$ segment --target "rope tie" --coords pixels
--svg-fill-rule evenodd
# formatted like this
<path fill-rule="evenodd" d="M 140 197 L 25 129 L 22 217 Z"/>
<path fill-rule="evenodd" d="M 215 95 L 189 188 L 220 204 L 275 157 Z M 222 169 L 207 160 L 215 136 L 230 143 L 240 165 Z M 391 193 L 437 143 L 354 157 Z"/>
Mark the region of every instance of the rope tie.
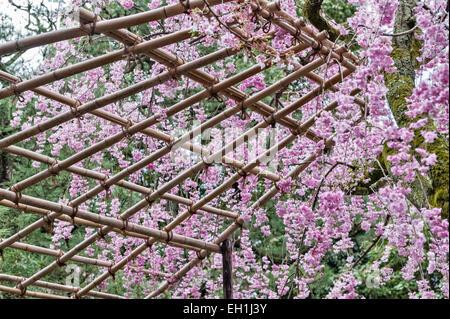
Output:
<path fill-rule="evenodd" d="M 22 195 L 20 191 L 18 190 L 17 189 L 15 185 L 14 185 L 9 188 L 10 190 L 11 191 L 15 193 L 15 199 L 13 201 L 17 206 L 19 202 L 22 197 Z"/>
<path fill-rule="evenodd" d="M 76 206 L 72 208 L 72 212 L 70 216 L 72 220 L 72 224 L 75 224 L 75 218 L 77 217 L 78 211 L 79 210 L 78 206 Z"/>
<path fill-rule="evenodd" d="M 76 101 L 74 105 L 70 105 L 72 115 L 76 118 L 77 118 L 78 123 L 78 127 L 81 128 L 81 121 L 82 115 L 80 111 L 79 112 L 79 108 L 82 104 L 81 101 L 77 100 Z"/>
<path fill-rule="evenodd" d="M 196 251 L 197 258 L 200 260 L 202 260 L 206 258 L 206 254 L 205 256 L 202 256 L 201 251 Z"/>
<path fill-rule="evenodd" d="M 166 142 L 166 147 L 170 148 L 169 149 L 169 151 L 171 151 L 175 143 L 175 139 L 172 137 L 170 137 L 170 141 L 166 141 L 165 144 Z"/>
<path fill-rule="evenodd" d="M 25 100 L 23 96 L 21 94 L 22 92 L 17 89 L 17 83 L 22 82 L 22 80 L 20 77 L 16 82 L 12 82 L 10 85 L 12 91 L 15 96 L 15 100 L 16 99 L 21 103 L 23 103 Z"/>
<path fill-rule="evenodd" d="M 127 61 L 125 68 L 125 69 L 129 69 L 133 60 L 135 60 L 137 56 L 134 52 L 134 50 L 129 51 L 131 50 L 129 49 L 139 43 L 136 41 L 131 45 L 129 45 L 125 44 L 124 51 Z"/>
<path fill-rule="evenodd" d="M 245 178 L 248 174 L 243 169 L 239 169 L 237 172 L 240 176 Z"/>
<path fill-rule="evenodd" d="M 213 98 L 217 100 L 218 102 L 223 103 L 224 101 L 215 90 L 215 89 L 214 85 L 209 85 L 211 86 L 207 86 L 206 89 L 208 92 L 209 96 L 208 101 L 212 99 Z"/>
<path fill-rule="evenodd" d="M 176 65 L 175 67 L 168 68 L 170 69 L 168 70 L 170 75 L 172 79 L 177 81 L 180 80 L 180 75 L 179 77 L 178 73 Z"/>
<path fill-rule="evenodd" d="M 18 38 L 15 42 L 16 51 L 21 51 L 21 49 L 19 44 L 19 40 Z"/>
<path fill-rule="evenodd" d="M 170 243 L 168 242 L 172 241 L 173 237 L 173 231 L 168 231 L 165 227 L 164 230 L 166 232 L 167 236 L 166 243 Z"/>
<path fill-rule="evenodd" d="M 182 12 L 189 15 L 190 13 L 191 8 L 190 7 L 190 0 L 182 1 L 184 0 L 179 0 L 179 2 L 184 8 L 185 10 L 186 11 Z"/>
<path fill-rule="evenodd" d="M 66 264 L 62 262 L 61 261 L 60 259 L 62 255 L 60 256 L 58 256 L 56 260 L 56 263 L 58 267 L 62 267 L 66 266 Z"/>
<path fill-rule="evenodd" d="M 106 233 L 103 233 L 102 228 L 100 228 L 97 233 L 97 234 L 101 240 L 102 239 L 105 240 L 105 237 Z"/>
<path fill-rule="evenodd" d="M 273 112 L 269 117 L 265 117 L 263 118 L 265 122 L 269 124 L 272 128 L 275 128 L 276 121 L 275 120 Z"/>
<path fill-rule="evenodd" d="M 106 174 L 104 178 L 100 183 L 101 187 L 106 191 L 106 199 L 109 199 L 111 194 L 111 185 L 107 185 L 107 182 L 109 178 Z"/>
<path fill-rule="evenodd" d="M 265 34 L 269 33 L 272 25 L 272 20 L 274 16 L 274 13 L 272 12 L 270 12 L 269 17 L 265 19 L 267 20 L 265 24 L 263 25 L 262 30 Z"/>
<path fill-rule="evenodd" d="M 122 227 L 120 228 L 123 232 L 124 231 L 128 228 L 128 220 L 126 217 L 125 219 L 121 216 L 120 215 L 119 219 L 122 220 Z"/>
<path fill-rule="evenodd" d="M 95 31 L 97 20 L 98 14 L 95 13 L 94 16 L 94 18 L 92 22 L 91 29 L 89 33 L 89 40 L 88 40 L 91 45 L 93 42 L 92 37 L 95 33 Z"/>
<path fill-rule="evenodd" d="M 81 289 L 82 288 L 77 288 L 72 297 L 74 299 L 80 299 L 79 293 Z"/>
<path fill-rule="evenodd" d="M 317 41 L 316 40 L 316 45 L 317 43 L 316 47 L 312 47 L 314 51 L 319 52 L 320 52 L 321 48 L 322 50 L 323 44 L 321 42 Z"/>
<path fill-rule="evenodd" d="M 239 217 L 235 219 L 235 223 L 238 225 L 241 230 L 242 230 L 244 222 L 242 218 Z"/>
<path fill-rule="evenodd" d="M 131 141 L 133 135 L 134 134 L 130 132 L 130 128 L 133 126 L 133 122 L 130 120 L 128 120 L 125 126 L 122 126 L 122 134 L 125 136 L 123 137 L 129 141 Z"/>
<path fill-rule="evenodd" d="M 257 0 L 256 2 L 255 0 L 256 7 L 257 5 L 256 9 L 253 10 L 254 12 L 253 16 L 252 14 L 251 22 L 255 23 L 257 22 L 258 14 L 261 10 L 261 6 L 259 0 Z"/>
<path fill-rule="evenodd" d="M 192 209 L 192 205 L 190 205 L 188 211 L 188 212 L 190 215 L 191 218 L 194 214 L 195 215 L 196 212 L 197 211 Z"/>
<path fill-rule="evenodd" d="M 294 129 L 289 129 L 290 133 L 295 136 L 297 136 L 301 133 L 300 132 L 298 128 Z"/>
<path fill-rule="evenodd" d="M 213 164 L 212 160 L 211 162 L 208 162 L 208 158 L 207 156 L 205 160 L 204 155 L 204 154 L 205 153 L 201 152 L 201 158 L 202 162 L 206 165 L 207 168 Z"/>
<path fill-rule="evenodd" d="M 20 290 L 21 291 L 20 296 L 21 297 L 22 297 L 26 294 L 27 288 L 28 287 L 23 287 L 23 286 L 22 282 L 19 282 L 16 286 L 16 288 Z"/>
<path fill-rule="evenodd" d="M 42 219 L 43 219 L 44 223 L 47 224 L 50 230 L 49 232 L 51 233 L 52 231 L 52 224 L 53 220 L 52 219 L 47 216 L 49 215 L 45 215 Z"/>
<path fill-rule="evenodd" d="M 115 272 L 112 271 L 112 265 L 108 267 L 108 274 L 110 275 L 114 282 L 115 280 Z"/>
<path fill-rule="evenodd" d="M 246 120 L 250 119 L 250 117 L 246 110 L 246 106 L 245 108 L 244 103 L 243 100 L 240 104 L 240 108 L 241 112 L 240 119 L 242 120 Z"/>
<path fill-rule="evenodd" d="M 59 170 L 57 168 L 58 163 L 56 162 L 51 165 L 50 164 L 48 170 L 52 178 L 52 184 L 54 188 L 56 185 L 56 177 L 59 173 Z"/>
<path fill-rule="evenodd" d="M 148 205 L 149 205 L 151 206 L 154 201 L 155 200 L 151 200 L 150 197 L 153 193 L 151 192 L 145 196 L 145 200 L 147 201 Z"/>

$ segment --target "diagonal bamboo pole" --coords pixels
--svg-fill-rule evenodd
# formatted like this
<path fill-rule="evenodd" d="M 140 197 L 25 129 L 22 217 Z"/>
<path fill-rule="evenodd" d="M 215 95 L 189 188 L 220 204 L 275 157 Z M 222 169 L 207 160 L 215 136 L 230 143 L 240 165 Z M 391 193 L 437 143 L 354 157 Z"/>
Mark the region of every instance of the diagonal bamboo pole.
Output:
<path fill-rule="evenodd" d="M 178 15 L 186 12 L 186 6 L 192 9 L 203 7 L 205 3 L 201 0 L 190 0 L 185 3 L 179 3 L 136 14 L 91 24 L 53 31 L 5 43 L 0 45 L 0 56 L 19 51 L 24 51 L 36 47 L 82 36 L 97 33 L 107 33 L 113 30 L 129 27 Z M 229 2 L 230 0 L 209 0 L 211 6 Z M 79 12 L 75 12 L 75 16 L 79 16 Z M 79 10 L 83 8 L 78 8 L 74 10 Z"/>

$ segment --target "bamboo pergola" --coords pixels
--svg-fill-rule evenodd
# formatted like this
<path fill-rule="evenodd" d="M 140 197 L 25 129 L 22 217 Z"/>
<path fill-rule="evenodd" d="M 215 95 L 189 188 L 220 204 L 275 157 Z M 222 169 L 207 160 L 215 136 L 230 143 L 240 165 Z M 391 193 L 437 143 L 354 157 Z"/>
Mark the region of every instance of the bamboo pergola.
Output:
<path fill-rule="evenodd" d="M 188 62 L 163 49 L 164 46 L 189 39 L 193 33 L 190 28 L 147 41 L 126 29 L 130 27 L 187 13 L 187 9 L 198 8 L 209 14 L 207 9 L 231 0 L 181 0 L 179 3 L 124 17 L 107 20 L 83 8 L 79 8 L 80 26 L 50 32 L 6 43 L 0 45 L 0 56 L 65 40 L 97 34 L 103 34 L 123 44 L 124 48 L 23 81 L 19 78 L 1 71 L 0 78 L 12 84 L 0 90 L 0 99 L 16 96 L 28 90 L 71 107 L 70 111 L 64 112 L 29 128 L 0 139 L 0 150 L 46 164 L 48 168 L 0 191 L 0 205 L 40 215 L 41 218 L 9 237 L 0 239 L 0 252 L 6 249 L 17 249 L 54 257 L 54 261 L 30 277 L 0 274 L 0 281 L 14 283 L 16 287 L 0 285 L 0 291 L 37 298 L 125 298 L 93 289 L 128 265 L 156 242 L 196 252 L 196 257 L 173 274 L 161 274 L 166 280 L 146 298 L 157 297 L 197 265 L 209 254 L 218 253 L 224 255 L 224 297 L 231 298 L 231 256 L 228 238 L 245 223 L 239 213 L 213 207 L 210 202 L 250 173 L 273 182 L 272 187 L 249 208 L 254 209 L 261 207 L 279 192 L 276 183 L 289 178 L 297 178 L 318 156 L 315 152 L 284 176 L 267 170 L 260 166 L 264 157 L 288 146 L 298 138 L 307 138 L 316 143 L 323 142 L 328 150 L 334 146 L 333 136 L 325 140 L 315 134 L 312 128 L 322 112 L 335 110 L 339 106 L 335 100 L 303 122 L 293 119 L 290 114 L 322 94 L 324 90 L 338 91 L 338 83 L 355 71 L 360 60 L 343 46 L 338 46 L 329 40 L 326 32 L 317 33 L 300 18 L 293 17 L 281 9 L 277 2 L 251 1 L 251 8 L 259 22 L 273 24 L 289 33 L 295 40 L 290 50 L 295 53 L 310 50 L 317 57 L 305 65 L 298 64 L 290 74 L 262 90 L 250 96 L 237 88 L 236 84 L 273 66 L 270 58 L 222 81 L 201 69 L 207 65 L 237 54 L 238 50 L 222 49 Z M 82 104 L 72 98 L 43 87 L 49 83 L 127 58 L 130 54 L 144 55 L 165 66 L 166 72 Z M 75 119 L 87 113 L 94 115 L 122 127 L 121 131 L 66 158 L 60 160 L 14 145 L 22 141 Z M 102 109 L 103 107 L 180 76 L 184 76 L 200 84 L 205 89 L 165 109 L 165 114 L 155 114 L 137 123 Z M 79 166 L 75 164 L 137 133 L 141 133 L 164 142 L 165 146 L 111 176 Z M 191 167 L 182 171 L 173 179 L 154 190 L 126 180 L 129 176 L 172 151 L 175 145 L 201 156 L 202 160 Z M 236 106 L 227 108 L 180 137 L 176 138 L 151 127 L 166 116 L 170 117 L 201 101 L 215 96 L 236 101 Z M 98 181 L 97 185 L 65 205 L 25 194 L 30 187 L 63 171 Z M 56 220 L 60 220 L 84 227 L 91 227 L 98 230 L 68 251 L 30 245 L 19 241 L 32 232 Z M 191 140 L 202 132 L 247 109 L 259 114 L 265 119 L 214 153 L 207 146 L 194 144 Z M 236 171 L 218 187 L 196 201 L 169 193 L 171 189 L 209 166 L 213 162 L 225 164 Z M 121 213 L 117 218 L 104 216 L 79 208 L 83 203 L 108 190 L 112 186 L 121 187 L 141 195 L 141 200 Z M 110 232 L 146 240 L 117 263 L 79 255 L 87 248 Z M 265 153 L 246 163 L 227 156 L 259 131 L 276 124 L 288 128 L 291 133 Z M 82 288 L 43 281 L 40 279 L 69 261 L 93 265 L 108 269 Z M 191 216 L 199 212 L 226 217 L 228 227 L 211 242 L 178 234 L 175 229 Z M 130 217 L 160 199 L 172 201 L 189 207 L 162 229 L 156 229 L 129 222 Z M 318 84 L 314 89 L 285 107 L 275 108 L 261 101 L 303 76 Z M 340 71 L 327 79 L 313 71 L 326 63 L 339 63 Z M 229 30 L 245 40 L 249 37 L 236 24 L 228 23 Z M 45 293 L 34 291 L 28 287 L 39 287 L 66 294 Z M 359 89 L 350 93 L 355 103 L 364 106 L 364 101 L 357 97 Z"/>

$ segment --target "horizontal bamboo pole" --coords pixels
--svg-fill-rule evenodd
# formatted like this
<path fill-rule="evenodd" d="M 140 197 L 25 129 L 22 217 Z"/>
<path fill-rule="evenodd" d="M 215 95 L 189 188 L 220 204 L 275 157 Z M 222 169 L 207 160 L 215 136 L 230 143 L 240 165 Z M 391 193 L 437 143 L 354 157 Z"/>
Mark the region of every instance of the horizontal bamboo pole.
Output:
<path fill-rule="evenodd" d="M 95 24 L 83 25 L 75 27 L 53 31 L 5 43 L 0 45 L 0 56 L 19 51 L 24 51 L 32 48 L 78 37 L 95 33 L 106 33 L 110 31 L 129 27 L 178 15 L 184 13 L 186 9 L 185 5 L 181 3 L 177 3 L 141 13 L 99 22 Z M 185 4 L 192 8 L 203 8 L 204 4 L 203 0 L 190 0 Z M 229 0 L 209 0 L 208 3 L 213 6 L 231 1 Z M 79 15 L 79 12 L 75 12 L 75 16 Z M 78 10 L 83 8 L 76 8 Z"/>
<path fill-rule="evenodd" d="M 46 289 L 57 290 L 65 292 L 73 293 L 81 289 L 77 287 L 58 284 L 44 281 L 37 281 L 32 285 Z M 126 299 L 125 297 L 113 294 L 106 293 L 95 291 L 89 291 L 88 296 L 107 299 Z M 25 277 L 21 277 L 10 275 L 4 274 L 0 274 L 0 281 L 19 282 L 27 279 Z"/>
<path fill-rule="evenodd" d="M 78 107 L 74 113 L 74 110 L 65 112 L 39 124 L 33 126 L 4 138 L 0 142 L 0 149 L 16 143 L 57 126 L 86 113 L 128 97 L 157 85 L 161 84 L 169 80 L 175 76 L 182 75 L 189 71 L 202 67 L 236 53 L 230 49 L 222 49 L 222 50 L 209 54 L 198 59 L 179 66 L 168 71 L 163 72 L 155 77 L 143 81 L 120 90 L 116 92 L 102 97 L 86 103 Z"/>
<path fill-rule="evenodd" d="M 161 49 L 156 49 L 146 55 L 160 63 L 170 67 L 181 65 L 184 61 L 168 51 Z M 134 43 L 145 41 L 142 38 L 126 30 L 115 30 L 107 34 L 112 37 L 112 38 L 122 42 L 126 45 L 131 45 Z M 187 73 L 184 75 L 205 86 L 210 86 L 218 82 L 218 79 L 203 71 L 198 69 Z M 240 103 L 249 96 L 234 86 L 223 91 L 223 94 L 227 97 L 239 103 Z M 276 110 L 272 107 L 260 101 L 248 107 L 262 116 L 267 116 L 271 114 Z M 101 21 L 100 17 L 96 16 L 91 12 L 85 9 L 81 8 L 79 12 L 80 14 L 80 18 L 86 22 L 90 22 L 95 20 Z M 278 120 L 278 123 L 290 129 L 294 129 L 301 123 L 291 118 L 288 117 Z M 314 132 L 308 131 L 305 136 L 310 139 L 316 142 L 321 140 Z M 322 32 L 317 35 L 319 41 L 326 38 L 326 32 Z M 299 50 L 306 48 L 308 46 L 302 43 L 301 46 L 296 48 Z"/>
<path fill-rule="evenodd" d="M 18 242 L 16 242 L 7 247 L 23 250 L 34 253 L 42 254 L 55 257 L 61 257 L 64 252 L 60 250 L 56 250 L 37 246 Z M 74 256 L 69 260 L 76 262 L 98 266 L 106 267 L 110 267 L 113 263 L 112 262 L 104 261 L 92 258 L 80 256 Z M 0 237 L 0 244 L 3 240 Z"/>
<path fill-rule="evenodd" d="M 62 68 L 13 85 L 0 90 L 0 99 L 19 94 L 25 91 L 54 82 L 92 69 L 121 60 L 130 55 L 137 55 L 145 52 L 154 49 L 178 42 L 190 38 L 192 31 L 191 29 L 187 29 L 170 34 L 163 37 L 143 42 L 139 44 L 112 52 Z"/>
<path fill-rule="evenodd" d="M 5 248 L 10 247 L 19 240 L 23 238 L 34 230 L 40 227 L 38 227 L 33 224 L 15 233 L 8 238 L 4 239 L 0 239 L 0 251 Z M 40 214 L 48 217 L 48 222 L 52 219 L 47 216 L 52 213 L 51 211 L 31 206 L 20 204 L 16 204 L 7 200 L 0 200 L 0 205 L 1 205 L 23 211 Z M 105 225 L 91 222 L 77 217 L 73 219 L 66 215 L 60 215 L 54 218 L 56 219 L 65 221 L 75 225 L 81 225 L 96 228 L 100 228 Z M 124 236 L 129 236 L 141 239 L 148 239 L 148 236 L 137 233 L 124 230 L 118 228 L 114 228 L 111 230 Z M 187 245 L 183 245 L 178 243 L 169 242 L 168 245 L 179 248 L 197 251 L 201 248 L 199 248 Z M 41 224 L 42 220 L 35 222 Z M 75 256 L 71 259 L 75 261 L 73 258 L 79 258 Z M 237 214 L 229 212 L 230 214 L 237 215 Z M 218 209 L 212 208 L 215 210 L 222 211 Z M 104 266 L 103 264 L 99 264 L 99 266 Z M 194 201 L 188 200 L 192 203 Z"/>
<path fill-rule="evenodd" d="M 11 293 L 18 295 L 21 295 L 31 297 L 47 299 L 71 299 L 69 298 L 70 297 L 51 294 L 32 291 L 27 290 L 25 291 L 20 290 L 20 289 L 2 285 L 0 285 L 0 291 Z"/>
<path fill-rule="evenodd" d="M 220 253 L 220 248 L 216 245 L 212 245 L 200 240 L 176 234 L 170 235 L 166 232 L 132 223 L 127 222 L 124 218 L 114 218 L 100 215 L 83 210 L 41 199 L 25 195 L 20 196 L 17 201 L 16 193 L 4 189 L 0 189 L 0 197 L 14 202 L 18 202 L 23 204 L 53 211 L 55 215 L 63 214 L 82 218 L 96 223 L 105 225 L 110 228 L 117 228 L 130 231 L 150 237 L 154 237 L 164 242 L 168 242 L 173 241 L 174 243 L 185 244 L 199 248 L 203 248 Z M 102 233 L 103 236 L 106 233 Z"/>
<path fill-rule="evenodd" d="M 47 215 L 52 212 L 48 210 L 38 208 L 21 204 L 17 204 L 13 202 L 6 200 L 0 200 L 0 205 L 22 211 L 39 214 L 40 215 Z M 78 218 L 78 217 L 73 219 L 73 221 L 70 217 L 63 215 L 61 215 L 56 218 L 59 220 L 68 222 L 83 226 L 96 228 L 100 226 L 100 225 L 95 223 Z M 0 246 L 0 249 L 5 247 Z M 19 237 L 23 238 L 24 236 Z"/>

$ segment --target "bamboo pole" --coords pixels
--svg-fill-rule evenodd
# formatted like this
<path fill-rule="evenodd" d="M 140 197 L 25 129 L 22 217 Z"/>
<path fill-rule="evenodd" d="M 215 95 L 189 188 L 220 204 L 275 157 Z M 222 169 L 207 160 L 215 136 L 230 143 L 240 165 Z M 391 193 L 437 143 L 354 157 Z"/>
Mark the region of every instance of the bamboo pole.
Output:
<path fill-rule="evenodd" d="M 258 111 L 266 114 L 265 123 L 273 122 L 273 121 L 277 120 L 281 122 L 283 121 L 287 121 L 291 126 L 292 124 L 285 117 L 293 110 L 297 108 L 307 102 L 308 99 L 304 99 L 304 101 L 298 102 L 303 99 L 300 99 L 300 100 L 292 104 L 288 107 L 278 112 L 269 112 L 265 106 L 263 104 L 262 108 L 259 103 L 258 106 L 260 106 L 255 108 L 259 110 Z M 26 284 L 28 284 L 33 281 L 38 280 L 36 279 L 46 271 L 52 271 L 49 269 L 51 265 L 50 265 L 38 273 L 34 276 L 26 280 L 22 283 L 20 283 L 20 288 L 21 286 L 20 292 L 22 293 L 24 292 L 24 288 L 26 288 Z M 151 202 L 153 198 L 157 198 L 161 197 L 165 194 L 164 189 L 164 187 L 163 187 L 154 192 L 152 192 L 147 199 L 147 200 Z M 231 88 L 224 93 L 229 94 L 235 94 L 237 95 L 233 96 L 241 101 L 243 100 L 245 101 L 241 94 L 241 92 L 234 90 L 236 88 Z M 200 74 L 202 77 L 204 74 L 196 72 L 199 70 L 194 70 L 196 71 L 188 72 L 188 75 L 194 77 L 194 78 Z M 129 210 L 123 214 L 122 213 L 122 217 L 126 219 L 126 218 L 131 216 L 134 212 L 131 210 Z M 184 177 L 179 175 L 176 179 L 178 184 L 179 183 L 190 175 L 186 173 Z M 314 47 L 317 43 L 317 48 L 320 47 L 314 38 L 311 42 L 309 38 L 306 38 L 306 40 L 310 41 L 310 45 L 311 43 Z M 168 54 L 169 58 L 168 60 L 167 55 L 163 54 L 161 55 L 165 59 L 166 63 L 170 62 L 170 60 L 171 56 L 169 55 Z M 250 163 L 243 168 L 242 169 L 243 172 L 246 172 L 247 169 L 252 169 Z M 157 54 L 155 55 L 161 54 L 161 52 L 164 53 L 164 50 L 158 50 L 160 49 L 156 50 L 155 49 L 156 53 L 152 52 L 152 54 Z M 324 85 L 324 87 L 328 85 L 331 87 L 333 86 L 333 82 L 327 81 Z M 104 227 L 107 231 L 111 230 L 107 228 L 115 229 L 109 225 Z M 17 200 L 19 196 L 18 192 L 14 193 L 16 194 L 12 193 L 15 195 L 15 200 Z M 207 254 L 207 250 L 202 250 L 200 254 L 200 258 L 202 255 L 202 253 Z M 201 162 L 199 166 L 197 167 L 199 167 L 203 166 L 201 169 L 204 167 L 205 162 Z M 117 36 L 118 32 L 111 32 L 112 36 Z M 183 63 L 182 61 L 175 57 L 177 64 L 178 62 Z M 83 290 L 83 293 L 85 294 L 90 291 L 88 290 Z M 70 252 L 63 256 L 67 258 L 69 256 Z M 202 207 L 201 206 L 198 202 L 197 205 L 193 208 L 198 207 Z M 135 205 L 133 209 L 138 209 L 136 208 L 140 206 L 139 205 Z M 245 99 L 250 99 L 250 102 L 252 102 L 251 97 L 250 98 L 246 98 L 244 94 Z M 205 81 L 205 77 L 199 80 L 201 81 Z M 61 261 L 60 258 L 57 262 L 58 265 Z M 104 235 L 104 233 L 100 231 L 100 235 Z M 346 70 L 348 75 L 351 71 Z M 152 240 L 150 240 L 145 244 L 147 245 Z M 76 292 L 76 296 L 82 295 L 77 293 Z M 175 65 L 176 67 L 176 63 L 173 63 L 172 66 Z M 270 87 L 267 89 L 273 89 L 273 87 Z M 249 107 L 255 107 L 253 104 Z M 166 184 L 163 186 L 167 187 L 169 186 Z M 331 79 L 335 80 L 336 76 Z M 212 158 L 213 153 L 212 155 L 211 156 L 207 158 Z M 169 233 L 166 228 L 167 235 Z M 208 76 L 206 73 L 206 78 L 208 78 Z M 287 141 L 283 143 L 288 143 L 288 139 Z M 73 210 L 75 208 L 69 207 Z M 232 145 L 236 148 L 235 144 Z M 322 49 L 323 47 L 319 48 L 323 51 Z M 262 124 L 263 127 L 266 124 Z M 326 47 L 325 49 L 324 53 L 325 51 L 326 53 Z M 314 95 L 315 94 L 312 95 L 312 99 Z M 210 76 L 209 76 L 210 79 L 212 77 Z M 162 59 L 161 56 L 159 58 Z M 167 236 L 168 240 L 169 236 Z M 215 80 L 217 79 L 212 78 Z M 82 244 L 85 245 L 86 243 Z M 244 105 L 244 103 L 241 104 Z M 298 133 L 298 131 L 295 132 Z M 303 74 L 306 75 L 308 74 Z M 182 245 L 184 244 L 179 244 Z"/>
<path fill-rule="evenodd" d="M 192 31 L 191 29 L 187 29 L 170 34 L 163 37 L 143 42 L 139 44 L 112 52 L 62 68 L 13 85 L 0 90 L 0 99 L 19 94 L 25 91 L 54 82 L 92 69 L 121 60 L 131 55 L 137 55 L 145 52 L 151 50 L 171 44 L 190 38 Z"/>
<path fill-rule="evenodd" d="M 23 250 L 34 253 L 42 254 L 55 257 L 61 257 L 64 252 L 60 250 L 56 250 L 23 243 L 16 242 L 7 247 Z M 79 256 L 74 256 L 69 260 L 76 262 L 98 266 L 105 267 L 109 267 L 113 264 L 112 262 L 104 261 L 97 259 L 87 257 Z M 4 240 L 0 238 L 0 244 Z"/>
<path fill-rule="evenodd" d="M 65 112 L 39 124 L 30 127 L 22 131 L 11 135 L 0 140 L 0 149 L 16 143 L 59 125 L 93 110 L 94 110 L 128 97 L 157 85 L 161 84 L 169 80 L 175 76 L 182 75 L 191 70 L 205 66 L 215 61 L 222 59 L 235 53 L 232 49 L 223 49 L 202 57 L 198 59 L 171 69 L 171 71 L 166 71 L 154 77 L 120 90 L 116 92 L 91 101 L 84 104 L 71 111 Z"/>
<path fill-rule="evenodd" d="M 75 27 L 53 31 L 5 43 L 0 45 L 0 56 L 19 51 L 24 51 L 36 47 L 82 36 L 97 33 L 107 33 L 111 31 L 129 27 L 158 20 L 163 19 L 184 13 L 187 5 L 190 9 L 198 8 L 202 8 L 204 4 L 203 0 L 190 0 L 185 3 L 179 3 L 132 15 L 99 22 L 94 24 L 82 25 Z M 229 0 L 209 0 L 208 3 L 213 6 L 231 1 Z M 75 16 L 80 14 L 76 11 Z M 83 8 L 76 8 L 79 10 Z"/>
<path fill-rule="evenodd" d="M 10 287 L 8 286 L 0 285 L 0 291 L 11 293 L 23 296 L 27 296 L 31 297 L 49 299 L 70 299 L 69 297 L 58 295 L 51 294 L 32 291 L 26 290 L 24 291 L 17 288 Z"/>
<path fill-rule="evenodd" d="M 74 293 L 80 289 L 77 287 L 71 286 L 58 284 L 44 281 L 37 281 L 32 285 L 46 289 L 57 290 L 65 292 Z M 90 291 L 87 296 L 109 299 L 126 299 L 125 297 L 113 294 L 95 291 Z M 25 277 L 21 277 L 10 275 L 4 274 L 0 274 L 0 281 L 4 281 L 15 282 L 17 283 L 26 279 Z"/>

